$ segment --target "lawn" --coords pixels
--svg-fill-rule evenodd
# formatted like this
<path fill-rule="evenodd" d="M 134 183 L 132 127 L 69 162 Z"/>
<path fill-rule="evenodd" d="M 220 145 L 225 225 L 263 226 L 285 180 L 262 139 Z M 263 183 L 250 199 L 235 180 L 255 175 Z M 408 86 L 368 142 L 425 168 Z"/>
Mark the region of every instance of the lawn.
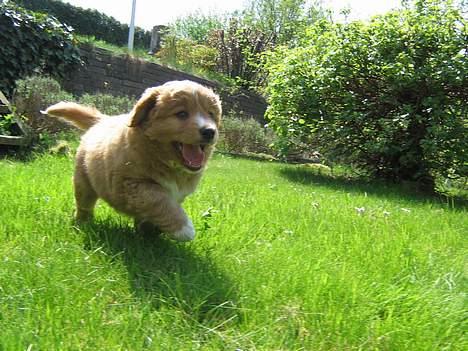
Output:
<path fill-rule="evenodd" d="M 102 202 L 98 205 L 95 224 L 76 227 L 71 220 L 73 201 L 71 181 L 73 162 L 71 157 L 44 155 L 30 161 L 0 160 L 0 350 L 324 350 L 467 350 L 468 343 L 464 333 L 467 329 L 466 308 L 466 264 L 468 217 L 462 205 L 405 192 L 396 186 L 322 176 L 304 167 L 234 158 L 220 155 L 215 156 L 197 192 L 183 204 L 199 231 L 192 243 L 176 243 L 162 238 L 136 236 L 130 220 L 117 214 Z"/>

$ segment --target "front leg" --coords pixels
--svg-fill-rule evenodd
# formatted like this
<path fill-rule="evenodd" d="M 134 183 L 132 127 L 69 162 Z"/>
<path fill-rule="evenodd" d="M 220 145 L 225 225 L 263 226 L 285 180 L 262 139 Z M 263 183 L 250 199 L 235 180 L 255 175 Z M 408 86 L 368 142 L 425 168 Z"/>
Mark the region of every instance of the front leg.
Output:
<path fill-rule="evenodd" d="M 156 227 L 162 232 L 172 239 L 178 241 L 189 241 L 194 239 L 195 235 L 195 231 L 193 224 L 177 201 L 174 200 L 167 191 L 158 184 L 149 182 L 124 181 L 125 211 L 136 218 L 136 223 L 150 223 Z"/>

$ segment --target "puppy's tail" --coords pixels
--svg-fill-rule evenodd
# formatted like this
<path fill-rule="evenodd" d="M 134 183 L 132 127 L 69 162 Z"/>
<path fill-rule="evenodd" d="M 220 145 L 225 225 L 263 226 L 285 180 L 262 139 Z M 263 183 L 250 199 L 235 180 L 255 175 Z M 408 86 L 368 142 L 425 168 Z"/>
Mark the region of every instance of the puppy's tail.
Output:
<path fill-rule="evenodd" d="M 98 110 L 92 107 L 83 106 L 76 103 L 70 102 L 63 102 L 63 101 L 49 107 L 45 111 L 41 111 L 41 113 L 50 115 L 56 117 L 62 118 L 69 122 L 75 126 L 83 130 L 87 130 L 92 126 L 97 123 L 103 118 L 105 118 L 105 115 L 101 114 Z"/>

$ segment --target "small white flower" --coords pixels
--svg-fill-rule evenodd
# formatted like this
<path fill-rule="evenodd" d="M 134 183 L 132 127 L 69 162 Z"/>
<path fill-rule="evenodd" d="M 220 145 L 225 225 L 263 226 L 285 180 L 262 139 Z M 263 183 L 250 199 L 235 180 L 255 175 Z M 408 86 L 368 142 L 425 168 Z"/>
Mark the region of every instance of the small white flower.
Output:
<path fill-rule="evenodd" d="M 412 212 L 411 211 L 410 209 L 405 208 L 401 208 L 402 211 L 408 213 Z"/>
<path fill-rule="evenodd" d="M 148 347 L 152 345 L 153 344 L 153 340 L 150 336 L 146 336 L 144 340 L 144 343 L 145 347 Z"/>
<path fill-rule="evenodd" d="M 355 209 L 358 215 L 363 215 L 366 210 L 365 207 L 355 207 Z"/>

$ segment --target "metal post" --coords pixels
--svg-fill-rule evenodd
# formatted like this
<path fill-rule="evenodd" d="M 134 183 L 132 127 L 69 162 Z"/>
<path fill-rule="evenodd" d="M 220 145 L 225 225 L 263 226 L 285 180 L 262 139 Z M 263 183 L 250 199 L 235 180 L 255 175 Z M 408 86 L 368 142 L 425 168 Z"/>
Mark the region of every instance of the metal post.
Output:
<path fill-rule="evenodd" d="M 135 16 L 136 0 L 132 0 L 132 9 L 130 25 L 129 29 L 128 44 L 128 49 L 130 53 L 133 51 L 134 38 L 135 22 Z"/>

